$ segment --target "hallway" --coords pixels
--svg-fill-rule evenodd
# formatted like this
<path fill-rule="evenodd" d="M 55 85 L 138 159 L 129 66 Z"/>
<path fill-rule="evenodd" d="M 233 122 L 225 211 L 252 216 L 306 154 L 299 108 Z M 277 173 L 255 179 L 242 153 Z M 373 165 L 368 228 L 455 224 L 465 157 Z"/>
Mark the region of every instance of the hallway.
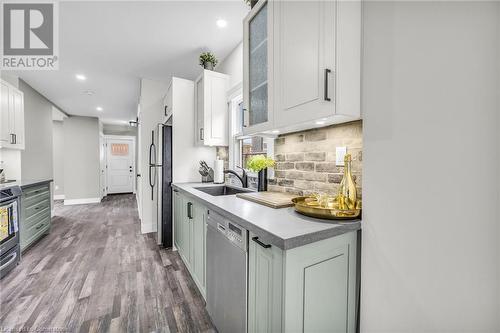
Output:
<path fill-rule="evenodd" d="M 159 249 L 151 235 L 140 235 L 140 227 L 134 195 L 110 195 L 99 204 L 64 206 L 58 201 L 55 205 L 55 213 L 51 232 L 23 254 L 21 263 L 4 279 L 0 281 L 0 295 L 1 305 L 0 330 L 26 329 L 64 332 L 214 332 L 213 327 L 205 309 L 205 303 L 177 253 L 170 250 Z"/>

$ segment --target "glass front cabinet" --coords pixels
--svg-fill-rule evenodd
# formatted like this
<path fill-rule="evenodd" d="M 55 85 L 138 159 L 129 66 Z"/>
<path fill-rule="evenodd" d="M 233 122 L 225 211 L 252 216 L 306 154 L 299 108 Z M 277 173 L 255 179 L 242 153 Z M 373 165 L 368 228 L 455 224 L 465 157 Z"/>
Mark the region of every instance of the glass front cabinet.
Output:
<path fill-rule="evenodd" d="M 294 132 L 311 128 L 360 119 L 361 7 L 361 1 L 323 1 L 319 0 L 307 1 L 294 1 L 260 0 L 250 12 L 244 20 L 243 57 L 244 70 L 243 87 L 244 108 L 243 115 L 243 133 L 247 135 Z"/>
<path fill-rule="evenodd" d="M 271 129 L 273 122 L 272 85 L 272 48 L 272 32 L 273 2 L 265 0 L 261 0 L 250 12 L 244 20 L 244 32 L 243 55 L 244 68 L 243 89 L 243 98 L 244 102 L 243 115 L 243 134 L 249 134 L 261 132 Z"/>

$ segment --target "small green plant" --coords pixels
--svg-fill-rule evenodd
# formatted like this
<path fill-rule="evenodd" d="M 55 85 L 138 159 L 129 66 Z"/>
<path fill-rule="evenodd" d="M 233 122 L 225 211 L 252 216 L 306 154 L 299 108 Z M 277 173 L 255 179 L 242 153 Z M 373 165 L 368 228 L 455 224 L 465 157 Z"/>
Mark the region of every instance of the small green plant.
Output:
<path fill-rule="evenodd" d="M 275 166 L 275 160 L 269 157 L 267 157 L 263 155 L 256 155 L 252 157 L 247 161 L 247 168 L 252 171 L 254 172 L 258 172 L 267 168 L 271 168 Z"/>
<path fill-rule="evenodd" d="M 199 64 L 203 67 L 205 68 L 207 63 L 212 63 L 213 67 L 215 67 L 218 62 L 217 57 L 216 59 L 215 55 L 210 52 L 204 52 L 200 54 L 199 59 Z"/>

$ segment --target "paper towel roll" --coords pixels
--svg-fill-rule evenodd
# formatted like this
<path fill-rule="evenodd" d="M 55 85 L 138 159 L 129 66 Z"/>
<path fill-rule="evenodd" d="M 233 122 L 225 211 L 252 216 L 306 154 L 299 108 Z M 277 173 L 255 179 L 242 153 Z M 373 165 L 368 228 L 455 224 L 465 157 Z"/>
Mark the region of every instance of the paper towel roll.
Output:
<path fill-rule="evenodd" d="M 219 159 L 218 159 L 214 161 L 214 183 L 219 184 L 225 183 L 224 182 L 224 172 L 223 174 L 224 168 L 224 161 Z"/>

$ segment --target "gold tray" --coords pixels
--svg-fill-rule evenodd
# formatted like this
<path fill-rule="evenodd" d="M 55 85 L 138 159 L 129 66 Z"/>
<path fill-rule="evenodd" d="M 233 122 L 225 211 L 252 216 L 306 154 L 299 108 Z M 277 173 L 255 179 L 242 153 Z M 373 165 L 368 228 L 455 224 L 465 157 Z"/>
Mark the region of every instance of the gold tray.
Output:
<path fill-rule="evenodd" d="M 295 205 L 295 210 L 299 213 L 309 216 L 317 218 L 336 220 L 351 220 L 358 219 L 361 214 L 361 209 L 345 210 L 339 210 L 335 201 L 332 207 L 330 208 L 321 207 L 316 199 L 311 197 L 297 197 L 292 199 L 292 201 Z"/>

